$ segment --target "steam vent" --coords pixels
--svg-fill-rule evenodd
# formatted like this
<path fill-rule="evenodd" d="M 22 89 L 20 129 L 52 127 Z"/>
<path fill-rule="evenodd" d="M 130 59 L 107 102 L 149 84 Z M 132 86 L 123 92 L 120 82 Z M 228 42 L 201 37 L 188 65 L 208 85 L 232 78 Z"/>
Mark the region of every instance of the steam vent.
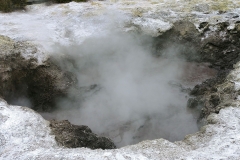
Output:
<path fill-rule="evenodd" d="M 0 160 L 107 160 L 171 160 L 175 159 L 210 160 L 239 160 L 240 154 L 240 0 L 234 0 L 95 0 L 0 0 Z"/>

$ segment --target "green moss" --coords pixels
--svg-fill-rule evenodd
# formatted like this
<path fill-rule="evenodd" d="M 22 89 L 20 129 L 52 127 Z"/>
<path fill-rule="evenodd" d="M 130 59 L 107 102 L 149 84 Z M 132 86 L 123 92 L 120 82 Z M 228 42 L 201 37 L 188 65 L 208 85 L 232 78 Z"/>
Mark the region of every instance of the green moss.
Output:
<path fill-rule="evenodd" d="M 11 12 L 12 10 L 13 5 L 11 0 L 0 0 L 0 11 L 5 12 Z"/>
<path fill-rule="evenodd" d="M 73 1 L 78 2 L 86 2 L 88 0 L 51 0 L 55 3 L 68 3 Z"/>
<path fill-rule="evenodd" d="M 15 10 L 24 9 L 26 5 L 26 1 L 24 0 L 0 0 L 0 11 L 5 12 L 10 12 Z"/>
<path fill-rule="evenodd" d="M 87 0 L 73 0 L 76 2 L 87 2 Z"/>
<path fill-rule="evenodd" d="M 5 12 L 11 12 L 15 10 L 20 10 L 25 9 L 26 3 L 27 5 L 26 0 L 0 0 L 0 11 Z M 43 0 L 39 2 L 46 2 L 50 1 L 48 2 L 59 3 L 68 3 L 73 1 L 78 2 L 85 2 L 88 0 Z"/>

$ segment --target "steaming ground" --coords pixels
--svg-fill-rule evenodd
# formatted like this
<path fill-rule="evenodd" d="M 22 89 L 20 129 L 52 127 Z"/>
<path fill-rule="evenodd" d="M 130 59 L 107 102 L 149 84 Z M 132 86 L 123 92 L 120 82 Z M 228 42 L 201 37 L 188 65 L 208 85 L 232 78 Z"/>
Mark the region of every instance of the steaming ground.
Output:
<path fill-rule="evenodd" d="M 0 138 L 1 145 L 0 146 L 0 159 L 60 159 L 59 157 L 66 159 L 180 159 L 239 159 L 240 151 L 239 143 L 240 141 L 239 96 L 232 108 L 231 106 L 220 110 L 219 114 L 212 114 L 208 119 L 208 125 L 203 127 L 201 131 L 187 137 L 184 141 L 172 143 L 162 139 L 150 141 L 145 141 L 137 145 L 124 147 L 116 150 L 90 150 L 85 148 L 69 149 L 58 147 L 54 138 L 50 133 L 50 129 L 47 122 L 40 116 L 31 110 L 23 107 L 9 106 L 4 102 L 0 102 L 1 107 L 0 122 L 1 129 Z M 41 5 L 37 5 L 29 6 L 29 11 L 18 13 L 0 14 L 1 23 L 0 30 L 2 35 L 6 35 L 16 40 L 26 40 L 42 46 L 48 51 L 51 45 L 56 42 L 63 44 L 71 44 L 73 39 L 80 43 L 87 37 L 96 35 L 108 28 L 101 24 L 107 22 L 109 19 L 100 18 L 102 13 L 106 12 L 113 13 L 107 9 L 112 8 L 113 4 L 107 4 L 105 0 L 100 2 L 78 4 L 73 2 L 68 4 L 64 4 L 46 7 Z M 239 0 L 219 1 L 200 0 L 187 1 L 183 0 L 159 1 L 165 3 L 158 3 L 154 0 L 146 1 L 128 1 L 118 0 L 116 6 L 128 12 L 130 12 L 136 16 L 133 20 L 134 24 L 141 27 L 145 32 L 149 31 L 155 33 L 159 33 L 159 29 L 171 28 L 171 23 L 182 17 L 187 17 L 198 24 L 205 21 L 211 23 L 230 21 L 230 24 L 233 19 L 228 17 L 230 11 L 239 15 Z M 66 118 L 74 120 L 79 124 L 86 123 L 86 121 L 80 122 L 84 116 L 89 118 L 88 120 L 99 117 L 102 112 L 97 112 L 91 115 L 83 115 L 80 111 L 86 110 L 88 104 L 105 92 L 110 91 L 110 88 L 104 88 L 105 81 L 98 80 L 106 74 L 101 74 L 96 81 L 97 86 L 92 84 L 93 80 L 88 83 L 86 78 L 82 76 L 78 77 L 79 89 L 72 89 L 73 91 L 69 93 L 69 99 L 61 100 L 62 111 L 59 111 L 57 116 L 62 119 Z M 107 122 L 113 124 L 108 131 L 111 136 L 119 135 L 120 129 L 115 129 L 134 125 L 138 128 L 137 123 L 142 124 L 150 124 L 150 122 L 161 122 L 160 118 L 164 112 L 168 117 L 167 111 L 163 112 L 156 112 L 157 118 L 153 118 L 149 120 L 138 114 L 141 119 L 124 123 L 128 120 L 123 118 L 125 122 L 114 123 L 120 113 L 112 112 L 112 118 Z M 77 46 L 75 49 L 71 48 L 71 50 L 64 47 L 58 47 L 62 50 L 54 50 L 68 56 L 71 62 L 73 57 L 75 61 L 75 71 L 80 73 L 80 67 L 77 62 L 93 59 L 86 56 L 86 52 L 80 49 L 85 46 Z M 240 89 L 238 75 L 240 71 L 238 64 L 227 81 L 235 83 L 236 90 Z M 159 66 L 157 72 L 164 72 L 164 69 L 159 68 L 161 62 L 168 66 L 168 62 L 175 64 L 173 60 L 169 58 L 165 59 L 159 58 L 158 60 L 154 59 L 152 65 Z M 179 101 L 185 97 L 184 93 L 180 92 L 177 87 L 163 86 L 172 90 L 177 97 L 172 97 L 172 101 Z M 189 69 L 188 64 L 181 60 L 179 62 L 181 67 L 176 68 L 182 70 Z M 148 74 L 149 77 L 140 79 L 142 81 L 149 81 L 151 75 L 156 76 L 151 69 L 152 73 L 146 71 L 141 73 Z M 98 121 L 102 126 L 98 126 L 92 129 L 101 131 L 106 123 Z M 191 114 L 187 114 L 185 106 L 180 109 L 186 115 L 194 119 Z M 60 117 L 64 110 L 67 111 L 71 107 L 68 115 Z M 152 59 L 150 50 L 146 49 L 149 59 Z M 61 64 L 73 65 L 65 59 Z M 109 101 L 114 94 L 104 96 Z M 125 131 L 123 135 L 128 135 L 127 133 L 135 134 L 137 132 L 129 132 Z M 115 73 L 106 79 L 116 78 Z M 77 117 L 73 118 L 72 114 L 75 109 Z M 117 84 L 112 90 L 118 88 L 123 85 Z M 22 103 L 26 102 L 25 98 L 18 100 Z M 154 126 L 149 125 L 149 129 L 145 127 L 148 132 Z M 152 66 L 141 66 L 150 70 Z M 116 105 L 109 107 L 113 110 L 118 106 Z M 179 78 L 178 75 L 174 82 L 169 84 L 174 84 Z M 98 37 L 101 43 L 104 37 Z M 105 44 L 110 44 L 113 42 L 105 41 Z M 95 47 L 96 44 L 92 43 L 91 48 Z M 217 10 L 224 11 L 221 15 Z M 180 80 L 187 79 L 184 75 Z M 179 132 L 179 130 L 175 130 L 170 133 Z M 102 69 L 95 66 L 95 70 Z M 176 129 L 177 120 L 173 128 Z M 169 127 L 171 123 L 164 123 Z M 118 147 L 125 144 L 118 143 Z M 94 64 L 99 61 L 95 58 Z M 86 70 L 87 76 L 91 73 Z M 146 111 L 150 105 L 145 106 Z M 93 126 L 95 122 L 89 121 Z M 137 113 L 131 113 L 133 117 Z M 96 19 L 89 23 L 89 20 Z M 98 107 L 105 107 L 99 104 Z M 198 70 L 193 70 L 196 74 Z M 144 90 L 140 86 L 139 90 Z M 50 117 L 55 115 L 45 115 Z M 140 131 L 145 128 L 140 127 Z M 130 134 L 129 138 L 133 140 Z M 120 140 L 116 138 L 115 141 Z"/>
<path fill-rule="evenodd" d="M 76 86 L 71 89 L 68 94 L 68 98 L 58 99 L 58 109 L 52 113 L 46 113 L 42 115 L 48 119 L 54 118 L 60 120 L 67 119 L 74 124 L 83 125 L 87 125 L 95 132 L 99 134 L 109 136 L 116 143 L 118 147 L 136 143 L 146 139 L 165 138 L 171 141 L 183 139 L 185 135 L 196 132 L 198 129 L 196 121 L 199 116 L 190 112 L 186 109 L 188 97 L 186 93 L 182 92 L 183 87 L 180 86 L 186 64 L 185 60 L 176 58 L 177 51 L 172 48 L 170 53 L 166 52 L 164 57 L 157 57 L 152 53 L 151 40 L 149 37 L 133 34 L 113 31 L 110 35 L 95 37 L 87 39 L 80 45 L 73 45 L 69 47 L 59 46 L 55 45 L 55 54 L 54 60 L 65 70 L 73 73 L 76 77 Z"/>
<path fill-rule="evenodd" d="M 139 18 L 131 19 L 128 15 L 114 9 L 114 6 L 103 8 L 93 4 L 87 3 L 80 4 L 72 2 L 68 4 L 50 6 L 38 5 L 28 6 L 29 13 L 13 13 L 0 15 L 2 22 L 0 29 L 3 33 L 17 40 L 27 40 L 42 46 L 47 51 L 53 51 L 54 58 L 62 68 L 76 75 L 76 86 L 71 89 L 68 94 L 68 98 L 62 99 L 58 99 L 58 109 L 52 113 L 42 113 L 43 116 L 48 119 L 54 118 L 59 120 L 63 119 L 67 119 L 75 124 L 83 125 L 87 125 L 96 133 L 108 136 L 120 147 L 129 144 L 133 144 L 146 139 L 165 138 L 172 141 L 183 139 L 185 135 L 196 132 L 198 129 L 196 122 L 198 115 L 193 113 L 186 108 L 187 98 L 187 93 L 183 92 L 184 87 L 191 83 L 184 81 L 186 78 L 186 68 L 189 73 L 189 67 L 185 67 L 190 64 L 182 59 L 177 59 L 175 55 L 178 54 L 178 49 L 174 45 L 166 50 L 163 57 L 155 57 L 151 44 L 151 38 L 136 33 L 128 34 L 122 31 L 133 30 L 138 23 Z M 158 33 L 160 30 L 155 26 L 159 26 L 165 30 L 169 29 L 172 25 L 161 20 L 156 21 L 148 18 L 139 21 L 144 28 Z M 26 96 L 16 100 L 16 104 L 31 107 Z M 133 26 L 126 26 L 131 22 Z M 179 84 L 184 84 L 183 88 Z"/>

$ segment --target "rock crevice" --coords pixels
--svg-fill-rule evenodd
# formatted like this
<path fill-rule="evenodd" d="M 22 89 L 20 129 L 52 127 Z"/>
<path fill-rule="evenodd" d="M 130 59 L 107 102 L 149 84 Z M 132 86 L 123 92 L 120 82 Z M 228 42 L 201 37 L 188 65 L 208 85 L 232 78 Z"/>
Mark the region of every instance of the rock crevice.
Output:
<path fill-rule="evenodd" d="M 71 148 L 84 147 L 90 148 L 93 149 L 100 149 L 98 148 L 105 149 L 115 149 L 116 147 L 112 141 L 108 138 L 104 137 L 100 137 L 93 133 L 92 133 L 91 129 L 87 126 L 83 126 L 75 125 L 72 124 L 67 120 L 60 121 L 52 120 L 50 122 L 50 128 L 51 128 L 57 142 L 61 145 L 65 147 Z"/>

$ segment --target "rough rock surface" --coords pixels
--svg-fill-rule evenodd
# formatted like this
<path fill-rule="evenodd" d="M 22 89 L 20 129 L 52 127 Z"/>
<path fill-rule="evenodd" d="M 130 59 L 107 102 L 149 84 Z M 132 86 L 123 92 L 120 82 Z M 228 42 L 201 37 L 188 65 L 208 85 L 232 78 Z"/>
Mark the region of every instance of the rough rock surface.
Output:
<path fill-rule="evenodd" d="M 202 22 L 197 30 L 194 24 L 188 21 L 181 21 L 174 23 L 173 28 L 167 31 L 160 36 L 155 39 L 156 56 L 164 56 L 163 54 L 166 48 L 171 47 L 172 45 L 180 51 L 178 56 L 183 57 L 190 61 L 194 61 L 207 62 L 211 64 L 211 66 L 218 70 L 218 73 L 216 77 L 207 80 L 201 84 L 194 87 L 190 93 L 190 95 L 194 98 L 190 98 L 188 102 L 188 107 L 192 109 L 192 110 L 196 109 L 201 111 L 200 119 L 205 118 L 211 113 L 218 113 L 220 109 L 231 104 L 228 102 L 238 97 L 238 91 L 234 90 L 234 82 L 229 82 L 228 73 L 240 59 L 240 47 L 239 38 L 240 32 L 238 29 L 239 22 L 233 23 L 231 27 L 228 22 L 223 22 L 214 24 L 210 24 L 207 22 Z"/>
<path fill-rule="evenodd" d="M 229 80 L 229 74 L 230 70 L 234 68 L 234 66 L 239 60 L 240 49 L 239 36 L 240 33 L 237 28 L 238 23 L 237 21 L 234 25 L 230 26 L 229 23 L 218 23 L 214 25 L 210 25 L 205 22 L 205 27 L 206 31 L 202 33 L 202 37 L 200 43 L 200 50 L 199 52 L 201 61 L 205 61 L 210 62 L 213 67 L 219 70 L 218 74 L 215 78 L 207 80 L 200 85 L 195 86 L 189 95 L 196 96 L 195 101 L 199 102 L 194 106 L 202 105 L 203 107 L 201 115 L 201 118 L 208 116 L 211 113 L 218 113 L 220 109 L 226 106 L 230 105 L 229 102 L 230 101 L 237 98 L 238 95 L 237 90 L 234 90 L 234 83 Z M 214 31 L 211 31 L 210 28 L 215 28 Z"/>
<path fill-rule="evenodd" d="M 194 61 L 207 62 L 211 63 L 212 67 L 223 70 L 232 69 L 234 64 L 240 60 L 239 56 L 240 50 L 240 46 L 239 39 L 240 31 L 236 28 L 238 28 L 239 22 L 238 21 L 232 24 L 232 26 L 227 22 L 223 22 L 215 24 L 210 24 L 207 22 L 202 22 L 199 27 L 200 31 L 198 30 L 192 22 L 188 21 L 178 21 L 173 24 L 173 28 L 167 31 L 160 36 L 155 39 L 155 43 L 157 55 L 161 55 L 163 51 L 167 48 L 172 46 L 176 48 L 180 51 L 178 56 L 182 56 L 190 61 Z"/>
<path fill-rule="evenodd" d="M 102 149 L 115 149 L 116 147 L 112 141 L 108 138 L 104 137 L 98 137 L 96 134 L 92 133 L 91 129 L 87 126 L 83 126 L 73 125 L 67 120 L 60 121 L 52 120 L 50 122 L 50 128 L 51 128 L 57 142 L 63 146 L 66 147 L 70 148 L 85 147 L 93 149 L 97 149 L 101 148 Z"/>
<path fill-rule="evenodd" d="M 240 45 L 239 40 L 240 32 L 238 29 L 239 22 L 237 20 L 235 23 L 231 25 L 227 22 L 223 22 L 212 25 L 210 24 L 204 27 L 203 40 L 202 38 L 201 47 L 201 58 L 203 61 L 207 61 L 211 63 L 212 65 L 217 67 L 221 69 L 232 69 L 234 64 L 239 61 Z M 214 32 L 210 30 L 210 28 L 214 28 Z"/>
<path fill-rule="evenodd" d="M 0 36 L 0 96 L 12 104 L 21 104 L 32 108 L 38 111 L 46 111 L 51 110 L 54 106 L 55 100 L 58 96 L 62 96 L 66 94 L 68 88 L 74 83 L 72 77 L 68 74 L 60 70 L 58 66 L 55 65 L 51 62 L 32 44 L 25 42 L 18 42 L 4 36 Z M 30 102 L 26 100 L 29 98 Z"/>
<path fill-rule="evenodd" d="M 218 70 L 218 74 L 215 78 L 209 79 L 201 84 L 194 87 L 190 94 L 192 96 L 196 98 L 190 98 L 188 104 L 188 108 L 194 109 L 203 107 L 201 113 L 200 119 L 205 117 L 212 113 L 218 113 L 220 109 L 224 106 L 229 106 L 228 102 L 232 99 L 236 99 L 238 95 L 237 91 L 234 91 L 234 84 L 228 81 L 227 78 L 229 71 L 233 68 L 234 64 L 238 62 L 240 58 L 240 47 L 239 38 L 240 32 L 238 28 L 240 22 L 235 21 L 231 26 L 229 22 L 222 22 L 214 24 L 209 24 L 208 22 L 204 22 L 200 23 L 197 29 L 192 22 L 188 21 L 178 21 L 174 23 L 172 28 L 161 35 L 155 38 L 156 56 L 163 56 L 164 52 L 166 48 L 173 47 L 180 51 L 178 56 L 186 59 L 190 61 L 194 61 L 207 62 L 211 64 L 211 66 Z"/>

